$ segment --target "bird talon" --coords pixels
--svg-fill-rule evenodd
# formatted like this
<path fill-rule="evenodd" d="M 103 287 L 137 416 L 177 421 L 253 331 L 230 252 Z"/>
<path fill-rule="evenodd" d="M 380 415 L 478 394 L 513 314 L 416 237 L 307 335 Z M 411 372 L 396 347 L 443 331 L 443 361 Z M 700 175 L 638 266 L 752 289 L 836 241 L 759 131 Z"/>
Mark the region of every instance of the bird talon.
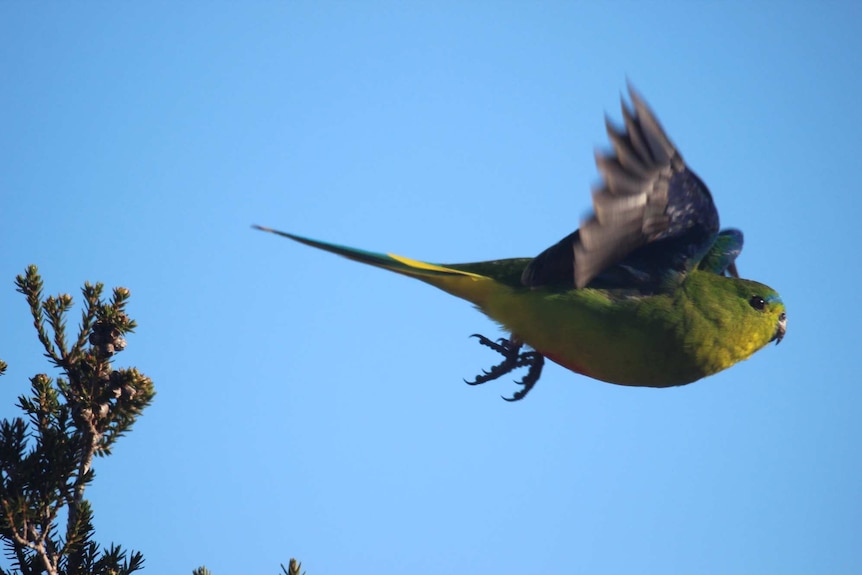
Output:
<path fill-rule="evenodd" d="M 479 334 L 473 334 L 469 337 L 476 337 L 481 345 L 489 347 L 504 357 L 502 361 L 488 370 L 484 370 L 472 381 L 464 381 L 469 385 L 477 385 L 489 382 L 509 373 L 520 367 L 528 367 L 528 372 L 521 380 L 514 383 L 524 388 L 515 392 L 511 398 L 501 396 L 504 400 L 511 402 L 523 399 L 533 387 L 538 379 L 544 363 L 544 358 L 539 352 L 533 351 L 519 353 L 523 345 L 520 341 L 501 338 L 493 341 Z"/>
<path fill-rule="evenodd" d="M 511 403 L 514 402 L 518 401 L 524 398 L 526 394 L 521 390 L 522 391 L 515 392 L 511 398 L 507 398 L 507 397 L 501 395 L 501 398 L 506 401 Z"/>

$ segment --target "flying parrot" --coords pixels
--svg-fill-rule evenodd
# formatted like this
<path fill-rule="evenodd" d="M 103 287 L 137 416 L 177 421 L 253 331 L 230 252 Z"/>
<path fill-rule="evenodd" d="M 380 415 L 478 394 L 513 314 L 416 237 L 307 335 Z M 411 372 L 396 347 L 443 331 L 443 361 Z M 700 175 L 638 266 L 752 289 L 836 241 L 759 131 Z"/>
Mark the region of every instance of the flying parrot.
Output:
<path fill-rule="evenodd" d="M 612 150 L 596 153 L 595 161 L 603 181 L 593 193 L 593 214 L 575 231 L 533 258 L 517 258 L 461 264 L 434 264 L 322 242 L 260 226 L 253 227 L 358 261 L 421 280 L 471 303 L 512 335 L 494 340 L 474 333 L 480 343 L 502 355 L 502 361 L 467 384 L 483 384 L 523 367 L 528 369 L 509 401 L 522 400 L 538 381 L 546 358 L 574 372 L 606 382 L 628 386 L 667 387 L 688 384 L 732 366 L 773 341 L 780 342 L 786 331 L 786 309 L 778 293 L 764 284 L 739 278 L 735 262 L 743 247 L 743 234 L 737 229 L 719 230 L 719 217 L 709 189 L 684 161 L 640 95 L 629 85 L 630 108 L 622 98 L 622 128 L 605 119 Z"/>

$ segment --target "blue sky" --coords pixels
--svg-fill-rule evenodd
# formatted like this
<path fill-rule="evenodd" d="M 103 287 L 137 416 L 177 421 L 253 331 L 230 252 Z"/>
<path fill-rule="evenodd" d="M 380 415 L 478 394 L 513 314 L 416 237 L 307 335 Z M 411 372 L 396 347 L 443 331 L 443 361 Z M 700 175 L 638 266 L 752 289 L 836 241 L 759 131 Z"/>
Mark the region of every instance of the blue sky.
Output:
<path fill-rule="evenodd" d="M 73 292 L 87 280 L 131 288 L 130 312 L 140 324 L 117 363 L 136 366 L 155 380 L 156 401 L 109 459 L 99 459 L 92 489 L 98 539 L 143 551 L 148 573 L 187 573 L 204 563 L 218 575 L 273 572 L 295 555 L 310 574 L 551 573 L 847 573 L 862 573 L 862 492 L 858 304 L 862 161 L 860 3 L 413 2 L 105 3 L 0 3 L 0 310 L 0 356 L 11 365 L 0 386 L 0 415 L 9 416 L 30 375 L 47 369 L 13 278 L 32 262 L 40 266 L 49 293 Z M 686 159 L 712 189 L 724 224 L 745 230 L 747 244 L 739 263 L 741 274 L 778 288 L 788 308 L 788 336 L 740 365 L 689 386 L 663 390 L 627 388 L 596 382 L 550 364 L 530 397 L 513 405 L 498 398 L 514 390 L 510 377 L 475 389 L 461 383 L 498 359 L 467 335 L 496 335 L 495 325 L 464 303 L 424 285 L 251 230 L 253 222 L 353 246 L 445 263 L 534 255 L 575 228 L 590 206 L 594 147 L 605 145 L 603 113 L 619 120 L 619 98 L 628 77 L 642 91 Z"/>

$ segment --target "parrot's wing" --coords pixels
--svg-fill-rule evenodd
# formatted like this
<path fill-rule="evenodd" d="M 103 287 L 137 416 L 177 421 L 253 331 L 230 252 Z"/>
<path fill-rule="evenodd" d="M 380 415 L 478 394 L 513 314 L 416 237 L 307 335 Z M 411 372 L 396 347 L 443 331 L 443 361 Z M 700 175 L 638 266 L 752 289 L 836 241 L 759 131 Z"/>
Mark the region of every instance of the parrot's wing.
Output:
<path fill-rule="evenodd" d="M 603 181 L 593 196 L 594 213 L 579 229 L 535 258 L 523 272 L 522 283 L 528 286 L 568 283 L 582 289 L 596 279 L 602 284 L 602 274 L 612 285 L 629 277 L 634 284 L 657 283 L 669 272 L 685 272 L 695 267 L 714 241 L 719 225 L 719 218 L 709 190 L 687 166 L 651 111 L 630 85 L 629 92 L 633 111 L 622 101 L 624 128 L 618 129 L 606 118 L 607 132 L 613 148 L 611 153 L 596 152 L 596 163 Z"/>

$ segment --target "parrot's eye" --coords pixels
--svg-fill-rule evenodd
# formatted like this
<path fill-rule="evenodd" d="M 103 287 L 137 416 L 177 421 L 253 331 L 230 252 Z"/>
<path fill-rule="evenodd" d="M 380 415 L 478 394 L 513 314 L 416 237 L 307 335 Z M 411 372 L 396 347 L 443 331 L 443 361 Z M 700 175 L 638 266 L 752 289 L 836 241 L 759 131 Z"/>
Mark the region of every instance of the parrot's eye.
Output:
<path fill-rule="evenodd" d="M 763 310 L 765 308 L 766 302 L 761 296 L 755 295 L 750 298 L 749 303 L 753 308 L 759 311 Z"/>

